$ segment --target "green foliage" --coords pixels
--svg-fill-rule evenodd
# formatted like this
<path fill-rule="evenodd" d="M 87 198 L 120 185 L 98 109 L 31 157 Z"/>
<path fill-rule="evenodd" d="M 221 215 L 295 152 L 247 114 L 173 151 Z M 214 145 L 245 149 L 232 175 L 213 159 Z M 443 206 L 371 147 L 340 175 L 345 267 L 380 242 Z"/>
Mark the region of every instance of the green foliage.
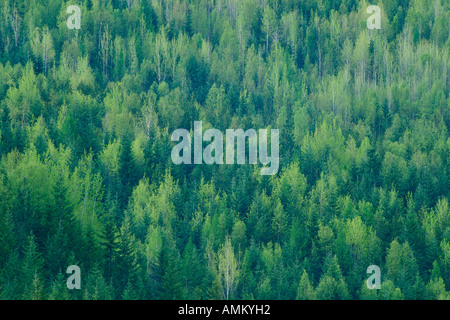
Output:
<path fill-rule="evenodd" d="M 207 0 L 125 1 L 87 1 L 82 7 L 81 30 L 68 30 L 66 4 L 63 0 L 37 1 L 0 1 L 0 299 L 438 299 L 450 299 L 450 192 L 449 1 L 381 1 L 381 30 L 366 29 L 366 1 L 277 1 L 237 0 L 212 2 Z M 174 165 L 171 160 L 171 132 L 179 127 L 192 131 L 195 120 L 202 120 L 205 128 L 278 128 L 280 132 L 280 171 L 275 177 L 261 176 L 255 165 Z M 66 269 L 70 264 L 81 267 L 82 290 L 68 290 Z M 382 269 L 381 291 L 367 289 L 367 267 L 374 264 Z"/>

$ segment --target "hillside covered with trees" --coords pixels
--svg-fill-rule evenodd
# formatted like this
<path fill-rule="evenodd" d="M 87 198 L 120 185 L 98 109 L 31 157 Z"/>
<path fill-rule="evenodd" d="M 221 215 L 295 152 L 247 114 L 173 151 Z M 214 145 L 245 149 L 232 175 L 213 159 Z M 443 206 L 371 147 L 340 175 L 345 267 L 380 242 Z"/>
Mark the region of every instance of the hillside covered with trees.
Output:
<path fill-rule="evenodd" d="M 385 0 L 372 3 L 353 0 L 83 0 L 77 2 L 57 0 L 0 0 L 0 299 L 450 299 L 450 97 L 450 1 L 439 0 Z M 194 121 L 202 121 L 204 128 L 280 129 L 280 169 L 276 175 L 260 175 L 260 164 L 175 165 L 171 159 L 171 133 L 180 127 L 192 131 Z M 68 290 L 66 268 L 72 264 L 81 268 L 81 290 Z M 381 290 L 367 289 L 367 267 L 374 264 L 381 268 Z M 381 7 L 381 29 L 367 29 L 368 5 Z M 68 5 L 81 7 L 81 29 L 68 29 Z"/>

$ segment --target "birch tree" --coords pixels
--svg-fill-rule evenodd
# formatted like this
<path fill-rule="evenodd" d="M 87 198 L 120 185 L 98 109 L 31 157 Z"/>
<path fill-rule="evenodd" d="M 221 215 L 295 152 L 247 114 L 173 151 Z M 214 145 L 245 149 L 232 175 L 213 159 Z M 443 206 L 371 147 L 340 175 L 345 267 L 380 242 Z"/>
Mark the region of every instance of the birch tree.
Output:
<path fill-rule="evenodd" d="M 222 287 L 223 299 L 229 300 L 233 295 L 236 288 L 238 282 L 239 268 L 238 263 L 235 257 L 233 249 L 230 238 L 227 237 L 225 242 L 220 250 L 218 254 L 218 269 L 221 283 Z"/>

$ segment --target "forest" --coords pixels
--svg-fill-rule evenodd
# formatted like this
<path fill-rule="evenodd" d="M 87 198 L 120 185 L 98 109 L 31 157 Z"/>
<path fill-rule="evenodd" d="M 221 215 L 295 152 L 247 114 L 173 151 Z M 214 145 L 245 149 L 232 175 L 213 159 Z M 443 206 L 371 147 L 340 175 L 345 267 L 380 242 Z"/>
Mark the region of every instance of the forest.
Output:
<path fill-rule="evenodd" d="M 0 300 L 178 300 L 182 299 L 263 300 L 426 300 L 450 299 L 450 1 L 439 0 L 237 0 L 0 0 Z M 273 175 L 260 175 L 261 164 L 174 164 L 171 158 L 173 130 L 183 128 L 192 131 L 195 121 L 201 121 L 204 129 L 279 129 L 279 171 Z M 68 290 L 66 269 L 73 264 L 81 269 L 81 289 Z M 373 264 L 381 269 L 381 289 L 367 288 L 367 268 Z M 381 29 L 368 29 L 368 5 L 379 5 Z M 69 28 L 67 8 L 74 4 L 81 9 L 80 28 Z"/>

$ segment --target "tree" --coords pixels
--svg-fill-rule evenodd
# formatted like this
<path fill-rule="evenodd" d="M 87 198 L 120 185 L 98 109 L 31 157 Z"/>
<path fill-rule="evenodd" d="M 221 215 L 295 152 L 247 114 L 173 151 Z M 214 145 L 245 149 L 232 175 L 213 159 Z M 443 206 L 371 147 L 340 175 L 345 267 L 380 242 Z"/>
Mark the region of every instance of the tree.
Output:
<path fill-rule="evenodd" d="M 27 245 L 24 249 L 24 257 L 22 263 L 22 276 L 24 288 L 23 295 L 24 299 L 31 300 L 39 300 L 43 298 L 43 292 L 42 274 L 44 261 L 41 254 L 38 250 L 34 234 L 30 233 L 28 237 L 28 241 Z"/>
<path fill-rule="evenodd" d="M 316 295 L 313 287 L 310 282 L 308 274 L 305 269 L 302 275 L 298 286 L 296 299 L 299 300 L 314 300 L 316 299 Z"/>
<path fill-rule="evenodd" d="M 234 291 L 238 282 L 240 266 L 236 260 L 230 238 L 227 237 L 224 244 L 218 253 L 218 271 L 220 279 L 222 290 L 222 298 L 228 300 L 234 296 Z"/>
<path fill-rule="evenodd" d="M 398 285 L 398 286 L 405 295 L 405 298 L 409 299 L 412 294 L 411 289 L 415 279 L 418 268 L 417 267 L 417 263 L 412 250 L 407 241 L 402 245 L 395 239 L 391 244 L 386 257 L 387 275 L 388 279 L 392 280 L 394 284 Z"/>
<path fill-rule="evenodd" d="M 125 216 L 124 220 L 120 229 L 119 236 L 119 240 L 117 256 L 117 268 L 116 281 L 118 281 L 118 287 L 122 292 L 126 288 L 129 282 L 134 283 L 137 279 L 137 274 L 139 266 L 137 259 L 135 236 L 132 232 L 129 216 Z"/>
<path fill-rule="evenodd" d="M 179 268 L 175 259 L 167 252 L 163 249 L 160 253 L 159 260 L 159 266 L 163 273 L 160 280 L 159 293 L 159 298 L 162 300 L 178 300 L 183 298 L 183 292 L 180 279 L 180 273 Z"/>
<path fill-rule="evenodd" d="M 275 233 L 277 237 L 277 241 L 280 241 L 280 235 L 284 234 L 287 227 L 286 215 L 284 211 L 283 207 L 280 201 L 278 200 L 275 207 L 272 225 L 274 230 L 274 235 Z"/>
<path fill-rule="evenodd" d="M 31 46 L 34 56 L 41 59 L 41 63 L 42 69 L 45 74 L 48 73 L 49 65 L 53 60 L 55 56 L 55 52 L 52 37 L 47 26 L 42 29 L 42 32 L 37 28 L 34 29 L 32 34 L 30 38 L 31 38 Z"/>
<path fill-rule="evenodd" d="M 270 6 L 268 6 L 264 9 L 262 18 L 263 32 L 265 33 L 266 51 L 267 52 L 269 52 L 269 39 L 275 32 L 275 38 L 277 37 L 276 32 L 277 34 L 276 25 L 276 17 L 275 13 Z"/>

